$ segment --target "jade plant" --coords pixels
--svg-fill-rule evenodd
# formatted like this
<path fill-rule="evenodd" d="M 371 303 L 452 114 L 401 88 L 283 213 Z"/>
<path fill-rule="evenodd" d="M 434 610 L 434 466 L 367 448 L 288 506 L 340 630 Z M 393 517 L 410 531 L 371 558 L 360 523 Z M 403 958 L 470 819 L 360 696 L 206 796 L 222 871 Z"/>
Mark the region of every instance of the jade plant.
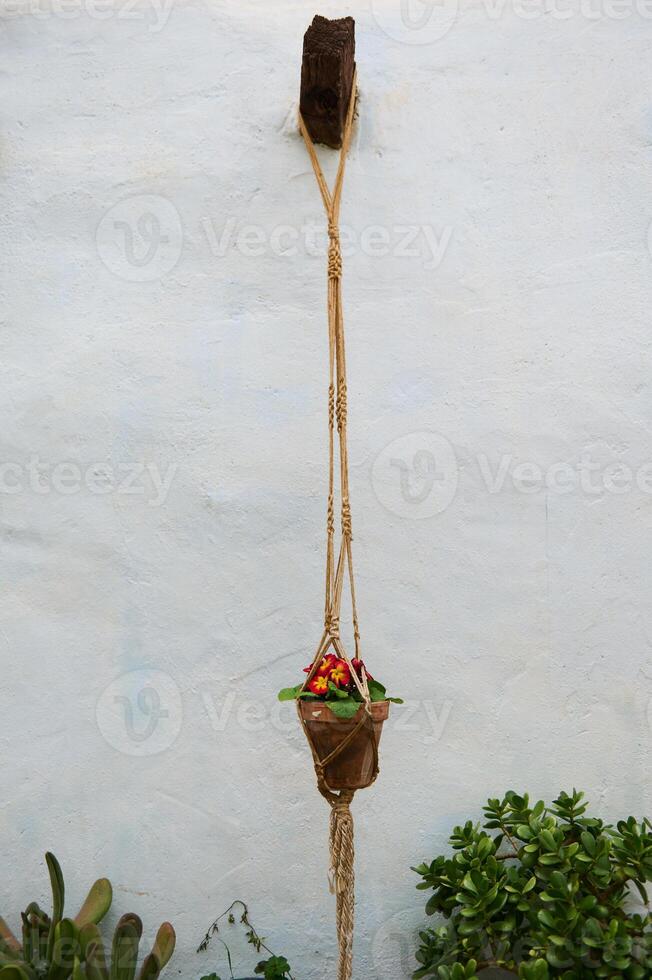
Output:
<path fill-rule="evenodd" d="M 21 941 L 16 937 L 2 917 L 0 917 L 0 980 L 130 980 L 134 980 L 142 928 L 141 920 L 133 913 L 124 914 L 115 928 L 110 955 L 107 957 L 98 925 L 107 913 L 112 903 L 112 887 L 107 878 L 100 879 L 93 884 L 80 910 L 74 919 L 64 917 L 65 886 L 60 864 L 52 853 L 47 853 L 46 858 L 52 893 L 52 914 L 48 914 L 32 902 L 21 915 L 22 923 Z M 173 927 L 167 922 L 160 926 L 152 951 L 144 958 L 139 974 L 139 980 L 156 980 L 172 955 L 176 940 Z"/>
<path fill-rule="evenodd" d="M 652 918 L 646 885 L 652 878 L 652 822 L 631 817 L 612 826 L 589 814 L 583 792 L 562 793 L 550 806 L 540 800 L 532 805 L 528 796 L 509 791 L 502 800 L 490 799 L 484 809 L 484 821 L 454 827 L 450 842 L 454 854 L 440 856 L 413 869 L 422 879 L 417 888 L 432 891 L 425 912 L 442 915 L 446 924 L 421 931 L 415 978 L 436 977 L 445 980 L 475 980 L 482 969 L 496 966 L 526 980 L 601 978 L 628 978 L 636 980 L 652 977 Z"/>
<path fill-rule="evenodd" d="M 265 980 L 293 980 L 288 961 L 285 957 L 274 955 L 267 945 L 264 938 L 260 936 L 250 921 L 248 907 L 243 901 L 236 900 L 222 913 L 213 921 L 198 948 L 197 952 L 202 952 L 207 949 L 213 938 L 217 939 L 224 949 L 227 960 L 230 980 L 235 980 L 233 970 L 233 961 L 231 951 L 220 931 L 220 923 L 224 920 L 230 925 L 236 924 L 235 908 L 239 908 L 239 917 L 237 921 L 244 927 L 247 941 L 259 955 L 263 952 L 268 953 L 268 957 L 260 961 L 255 968 L 254 972 Z M 218 974 L 214 972 L 201 977 L 201 980 L 223 980 Z"/>
<path fill-rule="evenodd" d="M 363 701 L 360 689 L 366 679 L 371 702 L 390 701 L 396 703 L 403 703 L 401 699 L 387 696 L 385 687 L 368 673 L 362 660 L 353 659 L 350 667 L 346 660 L 340 658 L 328 652 L 321 660 L 313 674 L 312 665 L 305 668 L 304 672 L 311 676 L 308 683 L 282 689 L 277 696 L 280 701 L 303 700 L 324 701 L 333 714 L 342 719 L 349 719 L 356 715 Z M 356 673 L 354 678 L 352 670 Z"/>

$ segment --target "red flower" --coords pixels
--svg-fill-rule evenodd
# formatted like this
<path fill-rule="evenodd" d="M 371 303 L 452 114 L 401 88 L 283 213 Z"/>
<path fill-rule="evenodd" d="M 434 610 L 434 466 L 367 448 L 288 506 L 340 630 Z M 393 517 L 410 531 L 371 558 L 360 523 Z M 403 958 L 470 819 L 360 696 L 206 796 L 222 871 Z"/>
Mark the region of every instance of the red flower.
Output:
<path fill-rule="evenodd" d="M 345 688 L 349 686 L 351 682 L 351 674 L 346 661 L 341 659 L 337 660 L 335 666 L 330 671 L 329 678 L 338 688 Z"/>
<path fill-rule="evenodd" d="M 308 689 L 315 695 L 322 696 L 328 692 L 328 680 L 325 676 L 317 674 L 311 680 L 308 685 Z"/>
<path fill-rule="evenodd" d="M 366 676 L 368 680 L 373 680 L 372 675 L 368 672 L 364 663 L 361 659 L 352 659 L 352 665 L 356 673 L 361 680 L 362 678 L 362 667 L 365 670 Z"/>
<path fill-rule="evenodd" d="M 320 676 L 327 677 L 337 662 L 337 657 L 332 654 L 327 654 L 322 660 L 316 672 L 316 676 Z M 305 673 L 310 673 L 313 664 L 303 669 Z"/>

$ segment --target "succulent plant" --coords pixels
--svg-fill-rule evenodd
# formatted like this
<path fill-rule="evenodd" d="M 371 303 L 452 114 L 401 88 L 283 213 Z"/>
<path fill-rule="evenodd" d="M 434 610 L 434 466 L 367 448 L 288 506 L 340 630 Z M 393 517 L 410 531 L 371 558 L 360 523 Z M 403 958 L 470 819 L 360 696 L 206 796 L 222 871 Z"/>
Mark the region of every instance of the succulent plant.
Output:
<path fill-rule="evenodd" d="M 22 913 L 22 944 L 0 916 L 0 980 L 115 980 L 134 980 L 143 923 L 137 915 L 129 912 L 119 920 L 114 933 L 110 957 L 107 959 L 98 925 L 110 908 L 112 900 L 112 887 L 107 878 L 96 880 L 75 919 L 64 918 L 65 887 L 60 865 L 54 855 L 48 852 L 46 858 L 53 898 L 53 908 L 51 917 L 34 902 Z M 174 952 L 176 938 L 172 924 L 165 922 L 160 927 L 152 950 L 144 959 L 139 974 L 139 980 L 156 980 Z"/>
<path fill-rule="evenodd" d="M 142 923 L 139 917 L 132 913 L 127 913 L 118 922 L 113 937 L 110 960 L 107 959 L 99 929 L 94 925 L 85 926 L 80 933 L 80 948 L 83 958 L 76 961 L 73 972 L 73 980 L 134 980 L 136 972 L 140 940 L 142 935 Z M 165 923 L 160 926 L 151 952 L 144 959 L 139 972 L 139 980 L 157 980 L 162 970 L 173 954 L 176 940 L 174 930 L 170 923 Z"/>
<path fill-rule="evenodd" d="M 504 797 L 487 800 L 482 825 L 471 820 L 454 828 L 450 839 L 453 855 L 444 854 L 414 869 L 422 879 L 417 888 L 432 891 L 425 912 L 443 916 L 443 923 L 420 932 L 415 978 L 437 977 L 441 980 L 476 980 L 485 967 L 499 968 L 524 980 L 592 980 L 602 978 L 652 979 L 652 915 L 646 883 L 652 881 L 652 821 L 630 817 L 612 826 L 588 814 L 583 792 L 561 793 L 550 805 L 510 791 Z M 643 908 L 630 901 L 641 896 Z"/>

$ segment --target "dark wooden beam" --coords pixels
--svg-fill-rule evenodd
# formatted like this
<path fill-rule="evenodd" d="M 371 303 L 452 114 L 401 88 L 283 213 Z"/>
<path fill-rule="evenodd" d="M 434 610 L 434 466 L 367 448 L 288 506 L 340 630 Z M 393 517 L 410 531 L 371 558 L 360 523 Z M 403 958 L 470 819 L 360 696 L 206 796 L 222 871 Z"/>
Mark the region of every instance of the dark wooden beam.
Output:
<path fill-rule="evenodd" d="M 300 107 L 306 126 L 314 142 L 323 143 L 336 149 L 341 146 L 344 123 L 351 96 L 353 76 L 355 65 L 355 22 L 352 17 L 330 20 L 316 14 L 304 37 L 301 78 Z"/>

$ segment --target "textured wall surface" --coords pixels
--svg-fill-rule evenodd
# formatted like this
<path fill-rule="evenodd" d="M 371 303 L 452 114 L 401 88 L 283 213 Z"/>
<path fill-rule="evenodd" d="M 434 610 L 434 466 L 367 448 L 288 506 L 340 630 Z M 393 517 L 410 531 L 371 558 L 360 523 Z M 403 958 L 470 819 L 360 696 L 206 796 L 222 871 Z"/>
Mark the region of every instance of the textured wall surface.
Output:
<path fill-rule="evenodd" d="M 251 902 L 253 919 L 304 980 L 333 976 L 333 908 L 326 881 L 327 808 L 316 793 L 306 745 L 290 708 L 274 702 L 277 688 L 296 681 L 318 638 L 322 605 L 326 357 L 324 227 L 316 185 L 294 123 L 302 33 L 317 8 L 308 3 L 222 0 L 5 0 L 2 9 L 2 132 L 3 294 L 0 340 L 0 523 L 2 554 L 0 757 L 2 761 L 0 901 L 12 922 L 30 899 L 47 897 L 43 850 L 53 847 L 65 868 L 73 905 L 91 877 L 108 873 L 116 887 L 115 913 L 137 910 L 150 934 L 163 916 L 174 920 L 180 938 L 174 970 L 189 979 L 218 966 L 218 957 L 193 952 L 211 918 L 238 896 Z M 386 726 L 379 783 L 356 801 L 359 900 L 356 979 L 401 980 L 411 972 L 412 932 L 423 916 L 409 865 L 438 852 L 452 823 L 477 814 L 485 798 L 511 787 L 542 796 L 580 785 L 609 817 L 652 810 L 648 770 L 652 732 L 652 495 L 651 256 L 652 12 L 642 0 L 443 0 L 437 8 L 414 0 L 319 4 L 320 13 L 356 15 L 361 103 L 343 203 L 353 514 L 364 651 L 372 670 L 409 701 Z"/>

